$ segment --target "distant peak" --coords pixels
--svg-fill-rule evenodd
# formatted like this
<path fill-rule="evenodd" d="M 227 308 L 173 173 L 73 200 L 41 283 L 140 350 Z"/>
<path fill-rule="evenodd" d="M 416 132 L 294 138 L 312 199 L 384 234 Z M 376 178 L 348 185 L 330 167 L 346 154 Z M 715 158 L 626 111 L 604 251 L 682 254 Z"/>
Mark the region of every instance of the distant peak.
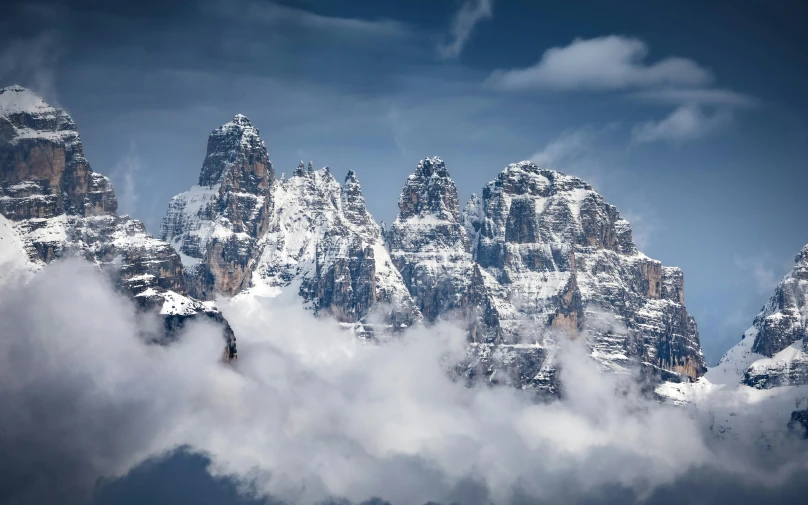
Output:
<path fill-rule="evenodd" d="M 351 169 L 352 170 L 348 170 L 345 180 L 345 183 L 351 182 L 352 183 L 358 183 L 358 180 L 356 176 L 355 171 Z"/>
<path fill-rule="evenodd" d="M 314 166 L 312 161 L 309 161 L 308 165 L 307 166 L 307 171 L 310 173 L 314 171 Z"/>
<path fill-rule="evenodd" d="M 249 119 L 245 116 L 241 114 L 236 114 L 232 120 L 231 123 L 242 126 L 252 126 L 252 125 Z"/>

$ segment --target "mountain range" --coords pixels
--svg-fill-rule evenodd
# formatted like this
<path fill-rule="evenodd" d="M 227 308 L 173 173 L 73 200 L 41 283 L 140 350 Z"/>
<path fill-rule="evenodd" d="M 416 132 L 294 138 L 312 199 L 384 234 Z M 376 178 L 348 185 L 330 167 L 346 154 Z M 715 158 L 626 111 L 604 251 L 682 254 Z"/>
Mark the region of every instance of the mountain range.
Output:
<path fill-rule="evenodd" d="M 157 313 L 164 323 L 160 332 L 147 336 L 159 343 L 170 342 L 187 322 L 201 317 L 221 325 L 225 360 L 237 359 L 236 336 L 214 303 L 217 297 L 275 296 L 291 290 L 317 316 L 333 318 L 361 339 L 374 340 L 416 326 L 451 321 L 462 326 L 469 342 L 466 359 L 449 370 L 462 381 L 512 385 L 541 397 L 563 396 L 556 357 L 561 338 L 581 339 L 604 373 L 629 374 L 637 370 L 664 400 L 687 403 L 698 390 L 718 385 L 765 390 L 808 384 L 808 245 L 739 343 L 708 371 L 701 349 L 697 324 L 686 308 L 683 272 L 644 255 L 633 242 L 630 224 L 584 180 L 525 161 L 507 165 L 462 207 L 448 166 L 439 156 L 422 158 L 403 184 L 398 201 L 399 213 L 389 228 L 376 222 L 368 211 L 357 174 L 352 170 L 338 180 L 330 170 L 302 162 L 287 176 L 277 177 L 266 146 L 250 120 L 241 114 L 211 132 L 197 183 L 171 200 L 157 239 L 139 221 L 117 213 L 117 200 L 109 179 L 91 170 L 73 119 L 22 86 L 0 88 L 0 283 L 35 273 L 55 259 L 78 255 L 94 264 L 145 313 Z M 808 429 L 808 412 L 798 405 L 791 417 L 791 425 Z"/>

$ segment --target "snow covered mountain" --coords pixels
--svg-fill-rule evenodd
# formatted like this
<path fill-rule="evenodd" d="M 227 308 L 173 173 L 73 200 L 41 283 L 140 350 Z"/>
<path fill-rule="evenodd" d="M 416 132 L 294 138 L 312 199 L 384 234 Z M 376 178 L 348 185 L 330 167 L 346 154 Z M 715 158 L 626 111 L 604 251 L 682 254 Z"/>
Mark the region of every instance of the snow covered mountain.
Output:
<path fill-rule="evenodd" d="M 372 331 L 369 320 L 373 307 L 377 308 L 383 323 L 397 328 L 406 327 L 421 318 L 384 246 L 381 230 L 367 211 L 359 182 L 353 171 L 349 172 L 343 184 L 337 183 L 327 167 L 317 171 L 301 162 L 289 179 L 275 180 L 273 168 L 258 132 L 245 116 L 237 115 L 234 119 L 211 133 L 198 185 L 172 199 L 162 227 L 162 236 L 180 252 L 188 284 L 195 287 L 191 292 L 203 299 L 211 299 L 218 293 L 230 296 L 246 290 L 254 294 L 271 295 L 284 288 L 294 289 L 317 314 L 329 314 L 365 336 Z"/>
<path fill-rule="evenodd" d="M 584 181 L 525 162 L 510 165 L 483 189 L 482 198 L 473 195 L 461 217 L 456 190 L 442 159 L 423 159 L 406 183 L 399 201 L 400 212 L 388 235 L 391 254 L 412 295 L 429 321 L 445 313 L 460 312 L 466 316 L 473 341 L 472 372 L 491 376 L 524 387 L 553 388 L 555 341 L 561 333 L 586 336 L 593 356 L 607 370 L 620 372 L 636 365 L 663 379 L 697 378 L 706 371 L 695 322 L 684 306 L 682 271 L 640 254 L 632 242 L 629 224 Z"/>
<path fill-rule="evenodd" d="M 55 259 L 73 255 L 85 258 L 108 274 L 119 288 L 130 295 L 143 310 L 154 310 L 163 316 L 166 339 L 170 337 L 189 320 L 201 315 L 222 324 L 227 344 L 226 353 L 230 358 L 236 354 L 235 338 L 229 326 L 213 305 L 188 297 L 179 256 L 169 245 L 150 236 L 141 222 L 117 214 L 117 200 L 108 178 L 93 172 L 83 153 L 81 141 L 74 122 L 65 111 L 50 106 L 34 93 L 20 86 L 0 88 L 0 215 L 0 282 L 15 270 L 34 272 Z"/>
<path fill-rule="evenodd" d="M 808 439 L 808 351 L 806 333 L 808 310 L 808 245 L 796 256 L 796 265 L 779 283 L 772 296 L 743 335 L 741 341 L 729 350 L 715 367 L 710 368 L 704 376 L 692 384 L 661 384 L 657 390 L 660 395 L 676 403 L 693 405 L 700 409 L 709 410 L 714 418 L 714 427 L 722 437 L 731 435 L 737 438 L 761 437 L 768 445 L 772 436 L 787 425 Z"/>
<path fill-rule="evenodd" d="M 808 385 L 808 320 L 808 244 L 795 257 L 795 266 L 779 283 L 773 295 L 755 318 L 752 325 L 744 334 L 742 341 L 727 352 L 715 368 L 725 373 L 733 373 L 746 385 L 759 389 L 766 389 L 782 386 L 797 386 Z"/>

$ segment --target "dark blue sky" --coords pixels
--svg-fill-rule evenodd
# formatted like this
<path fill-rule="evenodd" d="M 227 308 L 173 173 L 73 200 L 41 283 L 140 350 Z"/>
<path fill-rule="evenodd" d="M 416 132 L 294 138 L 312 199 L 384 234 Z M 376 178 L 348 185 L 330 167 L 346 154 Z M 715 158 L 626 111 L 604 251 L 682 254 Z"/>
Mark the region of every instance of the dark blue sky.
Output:
<path fill-rule="evenodd" d="M 806 3 L 797 1 L 633 2 L 446 1 L 406 2 L 311 0 L 275 3 L 257 0 L 187 2 L 12 2 L 0 24 L 0 86 L 16 83 L 32 87 L 74 115 L 94 170 L 111 176 L 121 199 L 121 210 L 145 221 L 155 234 L 170 197 L 197 181 L 209 131 L 241 112 L 261 130 L 277 172 L 290 172 L 301 158 L 341 174 L 355 168 L 363 185 L 371 211 L 377 219 L 393 220 L 400 188 L 421 157 L 442 155 L 465 199 L 509 163 L 529 158 L 588 180 L 632 222 L 639 246 L 647 255 L 684 269 L 687 306 L 698 320 L 706 355 L 711 363 L 738 340 L 808 237 L 804 198 L 808 144 L 808 51 L 803 28 L 808 17 Z"/>

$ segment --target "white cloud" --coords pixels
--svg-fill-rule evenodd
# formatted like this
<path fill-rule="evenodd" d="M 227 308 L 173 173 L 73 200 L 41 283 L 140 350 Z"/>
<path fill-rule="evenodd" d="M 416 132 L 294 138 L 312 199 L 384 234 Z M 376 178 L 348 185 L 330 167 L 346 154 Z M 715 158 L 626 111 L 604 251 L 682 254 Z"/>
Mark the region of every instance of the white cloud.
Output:
<path fill-rule="evenodd" d="M 706 136 L 732 121 L 732 114 L 727 110 L 718 110 L 711 114 L 707 113 L 700 107 L 694 104 L 679 106 L 667 117 L 658 121 L 649 121 L 636 125 L 632 130 L 632 141 L 640 143 L 645 142 L 668 141 L 679 142 L 698 139 Z"/>
<path fill-rule="evenodd" d="M 619 124 L 613 123 L 599 129 L 587 126 L 578 129 L 565 131 L 555 139 L 548 142 L 542 150 L 531 155 L 528 159 L 542 167 L 556 169 L 571 161 L 582 157 L 591 150 L 594 142 L 603 135 L 616 129 Z"/>
<path fill-rule="evenodd" d="M 481 21 L 492 17 L 492 6 L 493 0 L 464 0 L 460 8 L 453 17 L 450 29 L 450 34 L 451 38 L 449 42 L 438 46 L 438 53 L 441 58 L 448 59 L 453 59 L 459 57 L 470 37 L 476 25 Z"/>
<path fill-rule="evenodd" d="M 551 48 L 545 51 L 540 61 L 534 65 L 526 68 L 493 72 L 488 81 L 501 88 L 513 90 L 537 88 L 609 90 L 663 86 L 700 86 L 711 83 L 713 79 L 711 72 L 689 59 L 678 57 L 669 57 L 652 64 L 645 63 L 649 50 L 646 44 L 638 39 L 615 35 L 589 39 L 576 39 L 568 46 Z"/>
<path fill-rule="evenodd" d="M 689 470 L 722 469 L 751 480 L 764 479 L 784 469 L 772 463 L 779 447 L 766 438 L 766 459 L 749 450 L 761 437 L 743 432 L 737 447 L 713 438 L 711 413 L 663 404 L 643 396 L 629 376 L 603 375 L 582 345 L 582 340 L 568 341 L 560 336 L 559 364 L 565 399 L 544 404 L 511 387 L 468 387 L 448 379 L 444 363 L 464 356 L 465 333 L 450 324 L 412 330 L 396 338 L 375 343 L 359 342 L 331 320 L 317 319 L 303 309 L 294 289 L 272 298 L 242 296 L 220 303 L 239 340 L 240 359 L 233 366 L 220 363 L 221 333 L 208 325 L 191 326 L 177 343 L 164 348 L 145 344 L 142 330 L 158 322 L 138 315 L 132 303 L 114 292 L 89 265 L 74 261 L 49 265 L 29 283 L 5 284 L 0 292 L 0 442 L 0 473 L 8 501 L 19 504 L 65 502 L 75 493 L 89 492 L 99 476 L 123 475 L 141 460 L 186 445 L 211 457 L 210 473 L 236 478 L 256 492 L 293 503 L 308 504 L 341 497 L 359 502 L 375 495 L 402 505 L 436 502 L 512 503 L 518 495 L 552 503 L 576 503 L 579 495 L 598 492 L 601 486 L 624 486 L 639 494 L 667 485 Z M 458 500 L 464 482 L 475 482 L 477 501 Z M 760 405 L 767 419 L 784 422 Z"/>

